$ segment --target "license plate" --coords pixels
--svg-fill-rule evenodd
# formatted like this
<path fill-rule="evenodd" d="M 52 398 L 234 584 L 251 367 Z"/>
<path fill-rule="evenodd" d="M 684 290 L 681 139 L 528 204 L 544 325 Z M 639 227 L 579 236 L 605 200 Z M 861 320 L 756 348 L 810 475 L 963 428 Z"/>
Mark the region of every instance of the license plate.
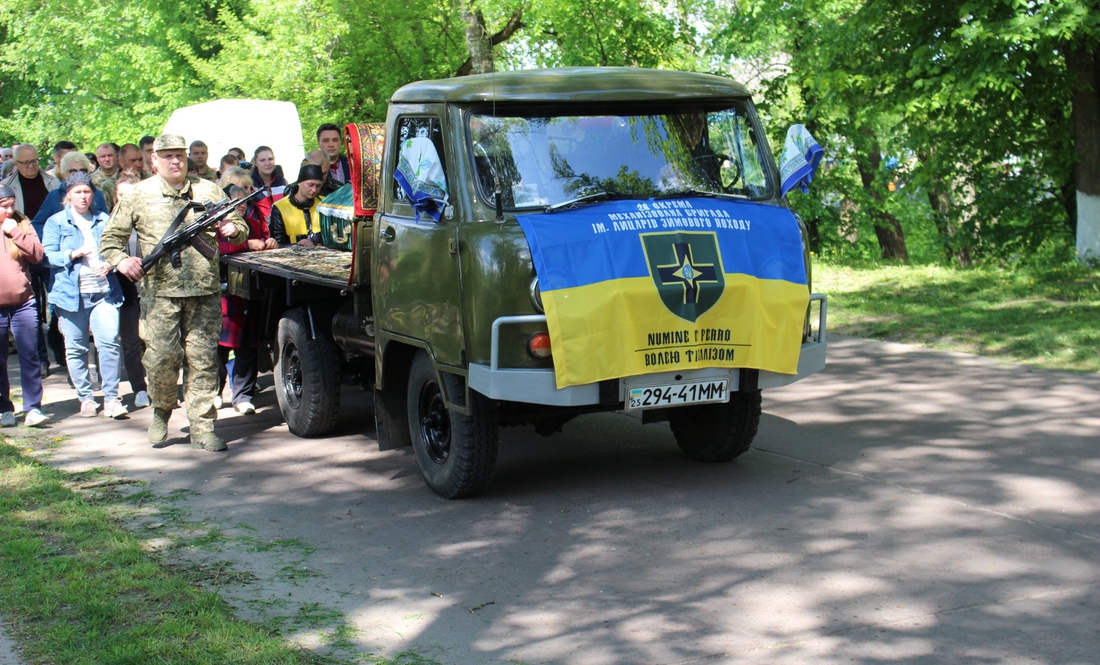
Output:
<path fill-rule="evenodd" d="M 633 410 L 692 404 L 727 402 L 729 400 L 728 379 L 713 379 L 678 383 L 640 386 L 627 386 L 625 410 Z"/>

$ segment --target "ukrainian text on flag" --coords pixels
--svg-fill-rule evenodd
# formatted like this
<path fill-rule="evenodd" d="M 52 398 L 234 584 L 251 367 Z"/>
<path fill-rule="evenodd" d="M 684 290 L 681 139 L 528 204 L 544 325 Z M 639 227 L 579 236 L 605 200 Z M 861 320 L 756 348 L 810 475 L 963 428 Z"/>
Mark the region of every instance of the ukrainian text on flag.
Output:
<path fill-rule="evenodd" d="M 787 209 L 740 201 L 691 198 L 671 200 L 621 201 L 592 205 L 576 210 L 519 216 L 539 278 L 559 388 L 613 378 L 665 371 L 717 366 L 755 368 L 785 373 L 796 373 L 809 292 L 798 223 Z"/>

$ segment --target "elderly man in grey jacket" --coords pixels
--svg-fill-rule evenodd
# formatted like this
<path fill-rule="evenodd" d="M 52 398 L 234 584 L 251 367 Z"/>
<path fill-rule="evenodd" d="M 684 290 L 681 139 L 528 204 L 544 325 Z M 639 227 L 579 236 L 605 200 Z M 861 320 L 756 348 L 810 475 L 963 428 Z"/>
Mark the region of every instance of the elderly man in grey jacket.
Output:
<path fill-rule="evenodd" d="M 42 170 L 39 165 L 39 157 L 34 145 L 22 144 L 14 152 L 17 172 L 10 175 L 0 183 L 9 187 L 15 192 L 15 200 L 16 210 L 28 217 L 33 218 L 49 192 L 58 188 L 60 184 L 59 180 L 47 172 Z"/>

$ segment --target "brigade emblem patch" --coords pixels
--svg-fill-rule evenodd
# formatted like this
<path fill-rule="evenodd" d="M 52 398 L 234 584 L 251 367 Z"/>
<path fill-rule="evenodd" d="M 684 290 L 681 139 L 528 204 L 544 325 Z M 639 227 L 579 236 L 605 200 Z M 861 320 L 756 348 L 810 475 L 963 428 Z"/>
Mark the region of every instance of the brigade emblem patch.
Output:
<path fill-rule="evenodd" d="M 692 323 L 717 303 L 724 290 L 724 272 L 718 245 L 717 234 L 712 232 L 673 232 L 640 234 L 648 266 L 649 273 L 665 306 L 675 315 Z"/>

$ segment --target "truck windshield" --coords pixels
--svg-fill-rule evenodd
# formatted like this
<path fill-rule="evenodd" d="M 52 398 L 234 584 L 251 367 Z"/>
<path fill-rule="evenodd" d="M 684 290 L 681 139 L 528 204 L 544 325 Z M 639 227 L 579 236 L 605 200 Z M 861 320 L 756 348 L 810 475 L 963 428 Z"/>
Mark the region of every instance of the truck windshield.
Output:
<path fill-rule="evenodd" d="M 615 198 L 645 198 L 682 195 L 710 195 L 760 199 L 771 197 L 773 185 L 765 167 L 764 146 L 750 120 L 747 103 L 729 103 L 716 107 L 682 107 L 655 110 L 652 114 L 602 115 L 538 114 L 476 112 L 469 115 L 469 130 L 479 186 L 487 201 L 499 190 L 504 206 L 511 209 L 559 206 L 581 199 L 593 201 Z"/>

